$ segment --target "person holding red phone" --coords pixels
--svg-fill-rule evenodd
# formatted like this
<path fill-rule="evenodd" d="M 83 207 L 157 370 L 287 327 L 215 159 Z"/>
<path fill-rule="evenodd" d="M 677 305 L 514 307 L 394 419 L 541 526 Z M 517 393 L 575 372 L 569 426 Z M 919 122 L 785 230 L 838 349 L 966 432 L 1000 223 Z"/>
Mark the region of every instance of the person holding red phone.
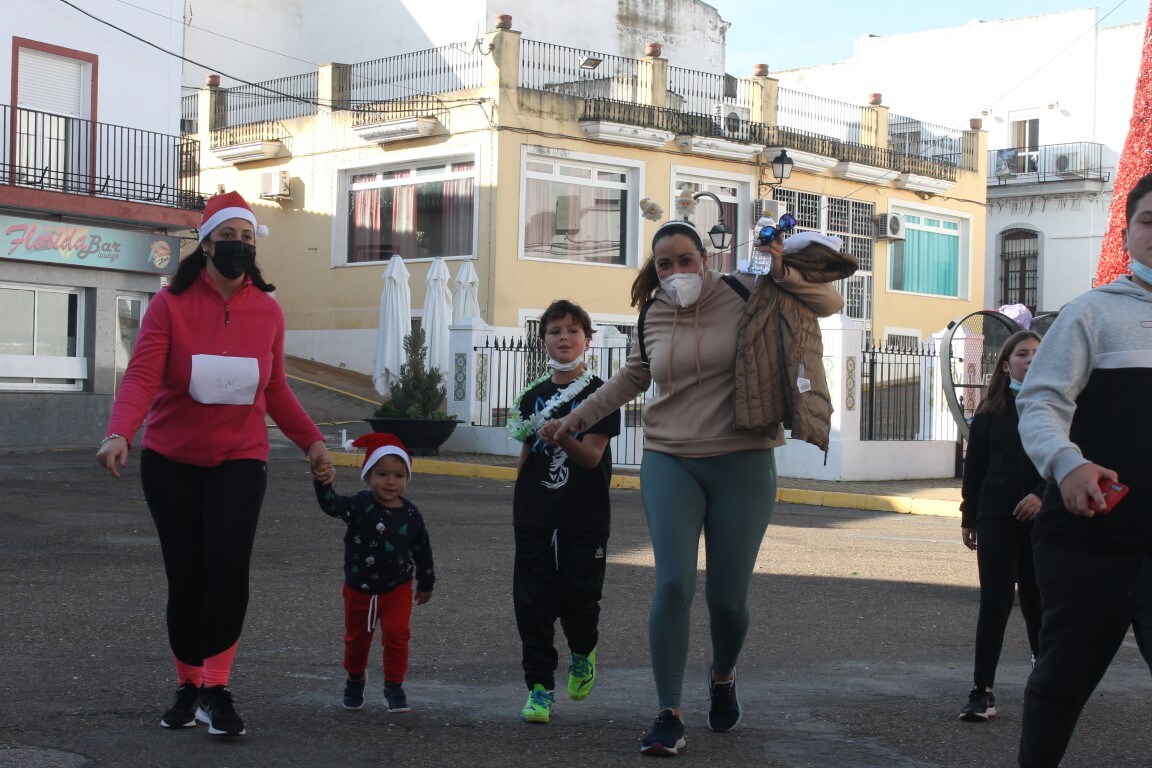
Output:
<path fill-rule="evenodd" d="M 1034 562 L 1043 605 L 1039 658 L 1026 686 L 1018 761 L 1023 768 L 1046 768 L 1060 764 L 1081 712 L 1131 628 L 1146 662 L 1152 667 L 1152 481 L 1147 469 L 1152 463 L 1152 414 L 1147 395 L 1152 389 L 1152 173 L 1136 182 L 1126 200 L 1124 242 L 1132 272 L 1076 298 L 1062 309 L 1035 358 L 1017 402 L 1023 446 L 1041 473 L 1051 480 L 1034 528 Z M 1129 485 L 1129 492 L 1108 511 L 1105 489 L 1117 482 Z"/>

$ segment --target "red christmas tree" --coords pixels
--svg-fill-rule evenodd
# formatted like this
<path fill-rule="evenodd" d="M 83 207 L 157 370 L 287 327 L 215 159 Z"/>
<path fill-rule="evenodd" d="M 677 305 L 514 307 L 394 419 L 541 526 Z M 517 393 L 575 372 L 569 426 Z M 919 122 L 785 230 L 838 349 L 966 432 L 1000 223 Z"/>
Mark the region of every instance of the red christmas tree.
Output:
<path fill-rule="evenodd" d="M 1119 162 L 1113 189 L 1108 222 L 1096 271 L 1095 286 L 1107 283 L 1128 272 L 1128 260 L 1123 247 L 1123 235 L 1126 197 L 1137 181 L 1152 170 L 1152 5 L 1150 5 L 1149 17 L 1146 23 L 1140 67 L 1136 84 L 1130 126 Z"/>

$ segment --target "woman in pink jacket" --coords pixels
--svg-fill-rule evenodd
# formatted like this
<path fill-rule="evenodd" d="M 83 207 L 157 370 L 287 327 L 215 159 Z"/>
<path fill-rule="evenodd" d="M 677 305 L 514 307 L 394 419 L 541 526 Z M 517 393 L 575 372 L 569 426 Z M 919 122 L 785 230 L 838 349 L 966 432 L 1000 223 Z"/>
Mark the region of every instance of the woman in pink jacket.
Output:
<path fill-rule="evenodd" d="M 112 410 L 106 437 L 102 440 L 96 459 L 118 479 L 134 437 L 147 416 L 140 463 L 143 489 L 160 541 L 168 582 L 167 627 L 179 685 L 173 705 L 159 723 L 168 728 L 191 727 L 200 719 L 214 735 L 238 736 L 246 732 L 227 685 L 247 607 L 250 558 L 266 485 L 269 450 L 265 413 L 308 455 L 314 478 L 330 482 L 334 470 L 322 436 L 290 390 L 284 374 L 284 315 L 255 263 L 255 237 L 266 232 L 240 194 L 232 192 L 209 199 L 199 231 L 199 247 L 182 261 L 171 285 L 157 294 L 150 304 Z"/>

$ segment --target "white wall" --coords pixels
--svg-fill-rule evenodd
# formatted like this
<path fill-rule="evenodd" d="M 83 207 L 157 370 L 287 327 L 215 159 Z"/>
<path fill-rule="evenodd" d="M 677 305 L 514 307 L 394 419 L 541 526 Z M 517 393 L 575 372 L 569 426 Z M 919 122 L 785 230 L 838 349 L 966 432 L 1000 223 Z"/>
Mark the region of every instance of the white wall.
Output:
<path fill-rule="evenodd" d="M 188 57 L 208 66 L 188 65 L 183 76 L 185 86 L 200 87 L 208 71 L 222 73 L 224 86 L 238 84 L 227 75 L 253 82 L 308 72 L 324 62 L 355 63 L 451 44 L 473 41 L 494 27 L 495 16 L 504 13 L 513 15 L 513 27 L 527 39 L 641 59 L 646 42 L 661 42 L 673 66 L 716 73 L 723 72 L 726 24 L 715 9 L 700 0 L 668 0 L 659 4 L 660 13 L 653 14 L 651 0 L 589 0 L 573 3 L 541 2 L 537 0 L 387 0 L 369 3 L 359 0 L 286 0 L 271 7 L 261 0 L 196 0 L 185 40 Z"/>
<path fill-rule="evenodd" d="M 180 22 L 184 4 L 179 0 L 150 0 L 147 11 L 123 3 L 92 0 L 70 0 L 92 15 L 177 55 L 169 55 L 60 2 L 19 3 L 19 13 L 12 2 L 0 28 L 0 103 L 12 105 L 12 37 L 21 37 L 98 56 L 98 111 L 96 117 L 99 122 L 170 134 L 179 133 L 179 93 L 182 62 L 177 56 L 182 53 L 183 41 Z"/>

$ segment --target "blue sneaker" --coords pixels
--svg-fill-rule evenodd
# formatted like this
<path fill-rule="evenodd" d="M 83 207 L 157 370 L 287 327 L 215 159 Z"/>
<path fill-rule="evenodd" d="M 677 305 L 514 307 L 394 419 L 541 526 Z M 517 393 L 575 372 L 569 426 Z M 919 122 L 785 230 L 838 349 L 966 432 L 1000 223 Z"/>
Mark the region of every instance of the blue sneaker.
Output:
<path fill-rule="evenodd" d="M 685 731 L 683 722 L 672 709 L 664 709 L 658 715 L 651 729 L 644 739 L 640 750 L 641 754 L 656 756 L 676 756 L 678 752 L 686 747 L 684 736 Z"/>
<path fill-rule="evenodd" d="M 739 725 L 742 715 L 736 689 L 736 674 L 734 668 L 732 680 L 726 683 L 714 682 L 710 668 L 708 677 L 710 702 L 708 721 L 710 729 L 716 732 L 724 732 L 733 730 Z"/>

